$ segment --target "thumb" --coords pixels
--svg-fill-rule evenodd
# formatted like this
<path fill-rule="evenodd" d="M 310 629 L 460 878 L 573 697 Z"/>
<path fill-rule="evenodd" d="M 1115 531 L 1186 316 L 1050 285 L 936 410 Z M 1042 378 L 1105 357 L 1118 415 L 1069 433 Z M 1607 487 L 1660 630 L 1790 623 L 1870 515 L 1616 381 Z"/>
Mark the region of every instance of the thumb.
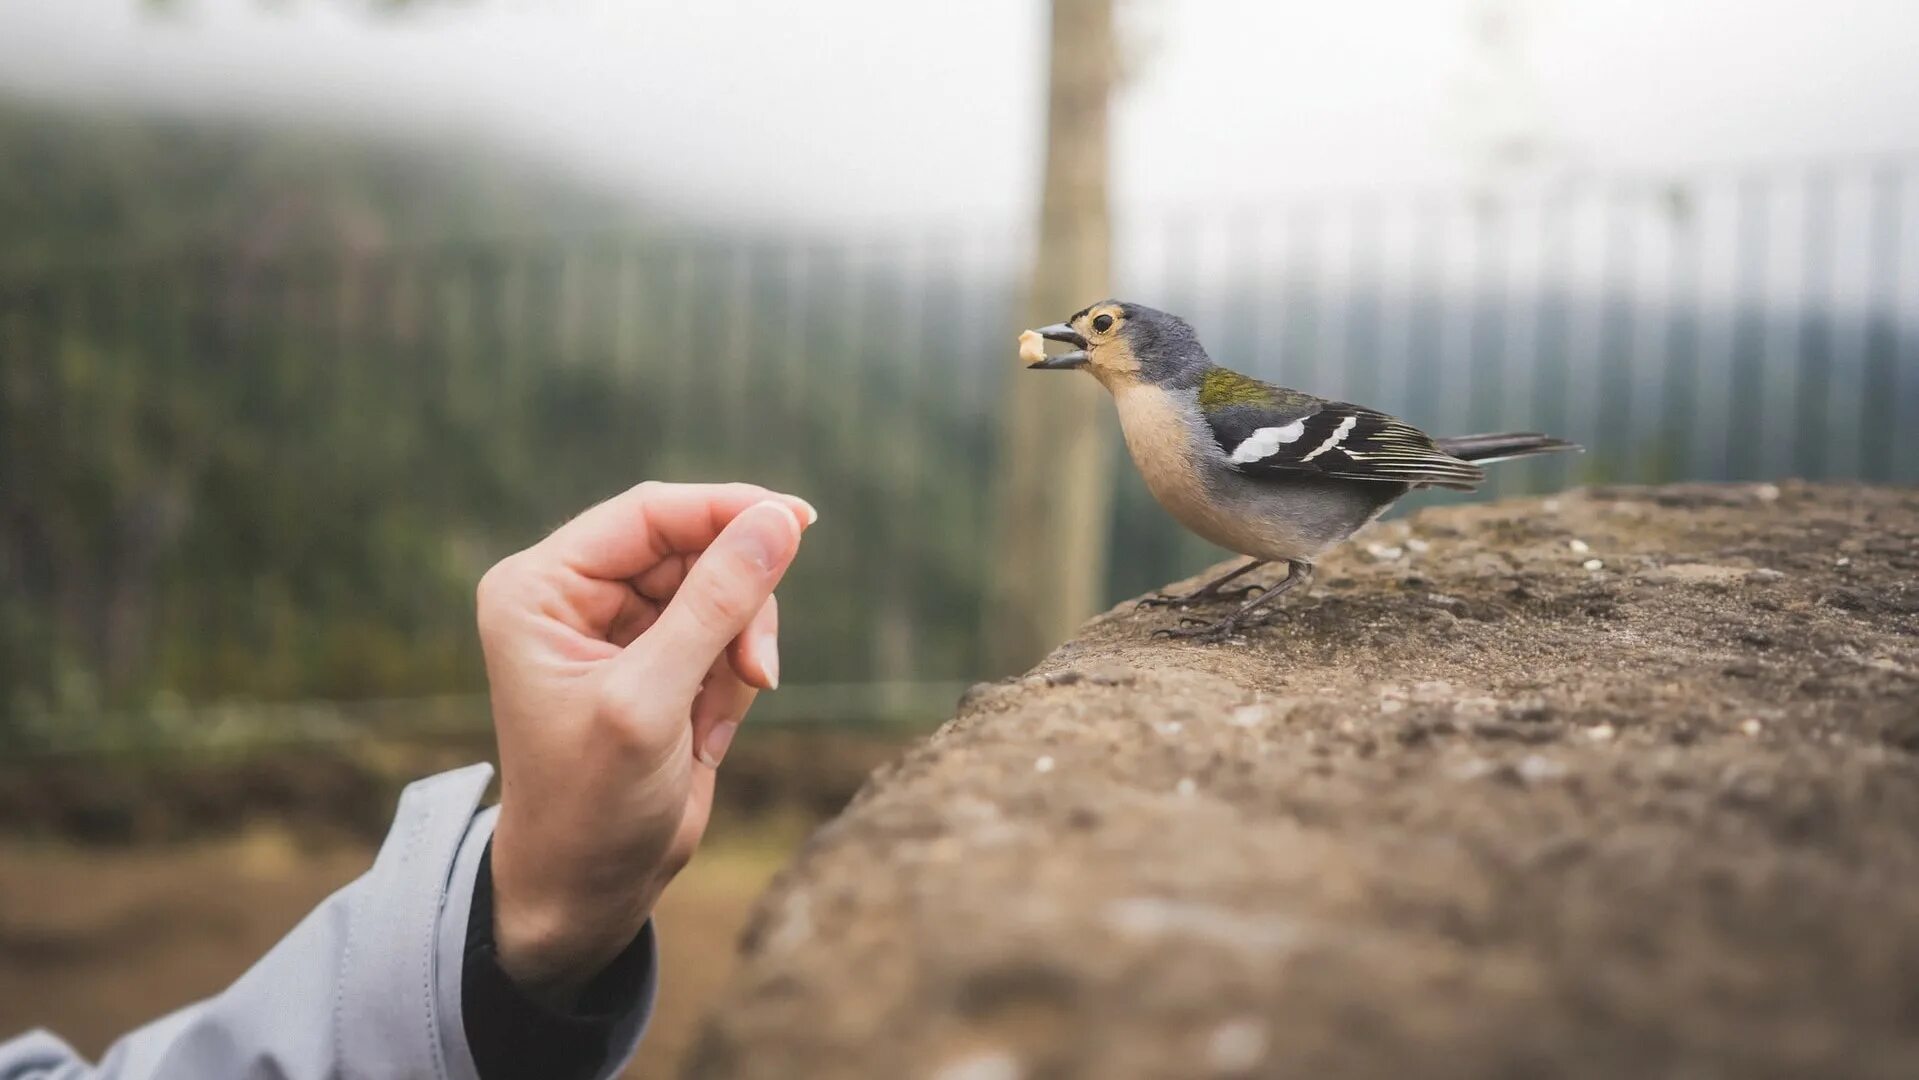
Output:
<path fill-rule="evenodd" d="M 623 677 L 630 677 L 658 693 L 673 693 L 690 701 L 719 654 L 746 629 L 764 605 L 795 556 L 802 527 L 792 510 L 778 502 L 765 500 L 737 515 L 699 556 L 657 622 L 630 644 L 619 661 Z"/>

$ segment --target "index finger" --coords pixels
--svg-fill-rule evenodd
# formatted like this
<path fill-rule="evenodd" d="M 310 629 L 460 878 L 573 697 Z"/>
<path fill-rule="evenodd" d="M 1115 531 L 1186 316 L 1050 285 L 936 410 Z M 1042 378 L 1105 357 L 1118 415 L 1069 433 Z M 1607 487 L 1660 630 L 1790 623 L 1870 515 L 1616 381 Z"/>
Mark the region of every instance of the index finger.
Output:
<path fill-rule="evenodd" d="M 750 484 L 677 484 L 648 481 L 595 505 L 562 526 L 536 546 L 584 576 L 602 580 L 619 580 L 637 577 L 670 553 L 696 553 L 705 549 L 732 520 L 750 506 L 770 500 L 786 503 L 804 527 L 817 520 L 817 512 L 805 500 Z"/>

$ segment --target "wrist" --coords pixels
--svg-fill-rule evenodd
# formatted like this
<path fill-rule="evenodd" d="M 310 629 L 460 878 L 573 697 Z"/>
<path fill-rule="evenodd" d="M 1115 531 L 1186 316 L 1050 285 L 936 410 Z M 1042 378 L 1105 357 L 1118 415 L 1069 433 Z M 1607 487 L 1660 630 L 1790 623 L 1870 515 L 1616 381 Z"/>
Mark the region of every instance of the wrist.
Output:
<path fill-rule="evenodd" d="M 644 927 L 660 891 L 651 887 L 613 902 L 598 902 L 554 895 L 532 895 L 504 881 L 496 864 L 494 871 L 493 937 L 498 965 L 528 997 L 554 1008 L 567 1009 L 574 1003 L 582 989 L 625 950 Z"/>

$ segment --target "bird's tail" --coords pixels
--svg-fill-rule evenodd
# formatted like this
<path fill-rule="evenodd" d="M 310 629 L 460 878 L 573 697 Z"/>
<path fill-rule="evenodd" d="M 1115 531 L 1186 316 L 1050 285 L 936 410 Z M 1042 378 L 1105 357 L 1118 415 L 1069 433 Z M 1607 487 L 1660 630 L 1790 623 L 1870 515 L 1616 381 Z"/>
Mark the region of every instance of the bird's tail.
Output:
<path fill-rule="evenodd" d="M 1532 455 L 1568 451 L 1583 451 L 1582 447 L 1568 441 L 1538 433 L 1496 433 L 1437 439 L 1437 445 L 1448 454 L 1466 461 L 1483 464 Z"/>

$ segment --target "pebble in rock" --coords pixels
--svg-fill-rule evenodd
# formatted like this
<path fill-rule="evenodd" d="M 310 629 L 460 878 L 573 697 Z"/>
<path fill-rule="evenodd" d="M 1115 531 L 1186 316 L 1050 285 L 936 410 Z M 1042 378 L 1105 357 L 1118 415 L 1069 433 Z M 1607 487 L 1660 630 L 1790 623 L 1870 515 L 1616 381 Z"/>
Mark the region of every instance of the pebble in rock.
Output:
<path fill-rule="evenodd" d="M 1225 1073 L 1239 1073 L 1251 1070 L 1264 1058 L 1268 1048 L 1268 1037 L 1263 1024 L 1252 1018 L 1243 1018 L 1225 1022 L 1214 1028 L 1208 1036 L 1206 1051 L 1207 1063 L 1215 1071 Z"/>
<path fill-rule="evenodd" d="M 988 1051 L 971 1055 L 942 1065 L 932 1075 L 934 1080 L 1020 1080 L 1025 1074 L 1024 1067 L 1018 1059 L 1006 1051 Z"/>

